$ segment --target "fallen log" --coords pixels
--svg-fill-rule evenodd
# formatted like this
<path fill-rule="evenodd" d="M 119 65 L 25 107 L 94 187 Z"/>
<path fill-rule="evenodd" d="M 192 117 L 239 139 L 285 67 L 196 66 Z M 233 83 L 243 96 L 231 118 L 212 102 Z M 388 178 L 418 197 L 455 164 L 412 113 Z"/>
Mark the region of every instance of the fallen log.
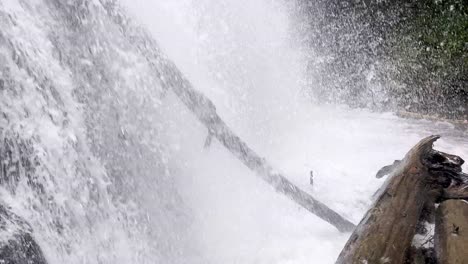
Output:
<path fill-rule="evenodd" d="M 284 176 L 272 168 L 264 158 L 262 158 L 256 153 L 227 126 L 217 113 L 214 104 L 205 96 L 196 90 L 190 82 L 179 70 L 175 64 L 165 56 L 159 49 L 157 44 L 150 35 L 143 30 L 138 28 L 132 27 L 131 23 L 118 9 L 115 5 L 103 4 L 104 7 L 111 18 L 115 23 L 121 27 L 122 34 L 128 39 L 132 39 L 132 44 L 145 56 L 157 75 L 161 82 L 162 87 L 167 90 L 172 90 L 177 96 L 208 130 L 209 137 L 213 136 L 244 164 L 264 180 L 275 188 L 278 192 L 282 193 L 304 208 L 336 227 L 340 232 L 351 232 L 355 227 L 355 225 L 333 210 L 296 186 Z M 209 145 L 211 138 L 204 144 Z"/>
<path fill-rule="evenodd" d="M 468 200 L 468 186 L 466 185 L 461 185 L 459 186 L 452 186 L 448 188 L 443 191 L 442 198 L 446 200 L 451 199 L 463 199 Z"/>
<path fill-rule="evenodd" d="M 215 137 L 235 156 L 245 165 L 252 170 L 264 180 L 275 188 L 279 192 L 284 194 L 307 210 L 333 225 L 341 232 L 351 232 L 355 227 L 355 225 L 313 197 L 296 186 L 284 176 L 272 168 L 264 158 L 262 158 L 256 153 L 241 139 L 230 129 L 217 113 L 214 105 L 209 99 L 199 92 L 194 89 L 188 80 L 184 78 L 175 65 L 171 61 L 166 61 L 164 66 L 160 67 L 164 70 L 161 74 L 166 85 L 171 88 L 178 97 L 194 114 L 199 120 L 207 128 L 210 135 Z"/>
<path fill-rule="evenodd" d="M 462 159 L 456 156 L 433 150 L 432 145 L 440 136 L 431 136 L 422 140 L 408 152 L 401 162 L 394 163 L 394 167 L 384 185 L 379 191 L 375 203 L 366 214 L 353 233 L 339 256 L 336 263 L 342 264 L 381 263 L 403 264 L 407 259 L 410 247 L 420 220 L 423 208 L 427 208 L 442 196 L 443 189 L 451 185 L 453 179 L 457 178 L 461 172 Z"/>
<path fill-rule="evenodd" d="M 468 202 L 461 200 L 447 200 L 440 204 L 436 212 L 436 220 L 435 243 L 434 245 L 439 263 L 444 264 L 468 264 Z"/>

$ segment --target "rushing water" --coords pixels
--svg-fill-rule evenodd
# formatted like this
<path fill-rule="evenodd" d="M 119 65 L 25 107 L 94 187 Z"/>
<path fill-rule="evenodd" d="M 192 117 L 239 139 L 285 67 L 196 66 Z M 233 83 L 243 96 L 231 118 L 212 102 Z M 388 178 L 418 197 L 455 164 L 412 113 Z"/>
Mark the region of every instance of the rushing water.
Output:
<path fill-rule="evenodd" d="M 299 26 L 294 5 L 277 0 L 155 0 L 126 0 L 121 2 L 135 22 L 129 21 L 113 6 L 112 1 L 5 0 L 0 2 L 0 136 L 3 147 L 9 143 L 16 160 L 28 160 L 16 168 L 18 179 L 0 187 L 0 202 L 28 221 L 49 263 L 333 263 L 349 234 L 342 234 L 326 223 L 275 192 L 238 161 L 217 142 L 204 149 L 206 130 L 172 92 L 164 89 L 155 64 L 141 48 L 155 44 L 137 37 L 146 35 L 134 25 L 140 23 L 196 88 L 213 100 L 220 115 L 252 147 L 297 184 L 354 222 L 358 221 L 370 203 L 370 197 L 382 182 L 372 177 L 377 170 L 399 158 L 423 136 L 436 133 L 444 136 L 435 147 L 468 158 L 467 132 L 449 124 L 400 119 L 389 113 L 380 114 L 338 106 L 314 106 L 305 89 L 314 83 L 304 75 L 306 60 L 312 53 L 303 48 L 294 28 Z M 313 187 L 308 184 L 310 170 L 314 170 L 315 182 Z"/>

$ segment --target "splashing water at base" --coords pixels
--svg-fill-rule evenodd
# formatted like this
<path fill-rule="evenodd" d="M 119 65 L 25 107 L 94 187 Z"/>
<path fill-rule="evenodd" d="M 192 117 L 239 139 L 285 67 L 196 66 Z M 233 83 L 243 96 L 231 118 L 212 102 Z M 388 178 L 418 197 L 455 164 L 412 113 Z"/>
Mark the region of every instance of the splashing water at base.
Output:
<path fill-rule="evenodd" d="M 207 131 L 171 92 L 164 92 L 144 55 L 132 45 L 135 40 L 121 34 L 123 29 L 110 20 L 104 11 L 110 1 L 32 1 L 8 0 L 0 4 L 1 42 L 0 60 L 3 64 L 0 79 L 11 86 L 1 85 L 0 109 L 4 114 L 0 121 L 2 138 L 22 138 L 32 150 L 32 159 L 38 162 L 36 181 L 44 187 L 46 195 L 42 196 L 23 179 L 15 191 L 1 186 L 0 201 L 31 223 L 36 238 L 50 263 L 333 263 L 349 235 L 340 233 L 326 223 L 275 192 L 215 141 L 208 149 L 203 148 Z M 370 203 L 370 197 L 382 182 L 373 177 L 377 170 L 404 155 L 407 150 L 423 136 L 438 133 L 444 136 L 437 148 L 464 157 L 468 156 L 466 131 L 455 130 L 450 124 L 402 120 L 390 114 L 377 114 L 340 107 L 311 106 L 303 91 L 305 61 L 302 47 L 294 41 L 294 6 L 275 0 L 132 1 L 123 1 L 136 19 L 148 29 L 161 48 L 197 88 L 213 100 L 222 118 L 258 152 L 301 187 L 354 222 L 358 222 Z M 308 185 L 309 170 L 314 170 L 315 182 L 314 187 Z"/>
<path fill-rule="evenodd" d="M 406 151 L 423 136 L 433 133 L 447 134 L 446 142 L 441 147 L 463 156 L 466 152 L 466 132 L 456 131 L 448 124 L 433 124 L 425 122 L 412 122 L 401 120 L 390 114 L 372 114 L 362 110 L 311 106 L 304 91 L 305 53 L 294 37 L 293 6 L 277 1 L 260 0 L 248 1 L 147 1 L 141 0 L 128 3 L 129 8 L 153 34 L 165 51 L 196 86 L 214 101 L 220 114 L 251 145 L 299 185 L 357 223 L 370 203 L 370 197 L 382 182 L 372 177 L 379 168 L 393 160 L 402 158 Z M 237 161 L 218 143 L 207 150 L 201 150 L 206 131 L 194 122 L 202 131 L 195 135 L 191 132 L 186 136 L 177 129 L 168 134 L 180 134 L 177 145 L 177 155 L 185 160 L 182 172 L 185 199 L 194 209 L 197 243 L 208 260 L 213 263 L 333 263 L 347 238 L 320 220 L 274 192 Z M 315 173 L 315 187 L 308 186 L 308 173 L 312 169 Z M 174 127 L 186 127 L 190 114 L 186 117 Z M 155 12 L 164 13 L 162 17 L 154 16 Z"/>

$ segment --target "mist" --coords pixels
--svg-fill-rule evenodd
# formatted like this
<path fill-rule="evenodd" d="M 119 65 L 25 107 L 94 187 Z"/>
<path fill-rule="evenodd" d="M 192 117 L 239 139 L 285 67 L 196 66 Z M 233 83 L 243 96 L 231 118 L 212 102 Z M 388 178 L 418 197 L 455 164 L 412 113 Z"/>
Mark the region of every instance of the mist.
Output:
<path fill-rule="evenodd" d="M 423 136 L 440 133 L 443 137 L 436 148 L 461 156 L 468 156 L 467 132 L 450 123 L 403 119 L 390 112 L 376 112 L 340 104 L 322 104 L 310 89 L 326 90 L 307 70 L 311 59 L 322 60 L 320 52 L 305 47 L 300 8 L 290 1 L 270 0 L 137 0 L 107 1 L 10 0 L 0 3 L 0 81 L 0 140 L 0 153 L 12 153 L 6 165 L 20 169 L 11 169 L 12 181 L 0 181 L 0 202 L 21 218 L 26 219 L 48 263 L 330 263 L 334 263 L 349 236 L 277 192 L 243 164 L 216 139 L 207 145 L 208 130 L 165 83 L 171 76 L 165 76 L 159 59 L 171 60 L 194 88 L 212 101 L 218 114 L 232 130 L 264 159 L 296 185 L 354 223 L 358 223 L 372 202 L 372 196 L 384 182 L 374 176 L 380 168 L 402 157 Z M 314 173 L 314 185 L 310 184 L 310 171 Z M 12 229 L 5 235 L 14 236 Z"/>

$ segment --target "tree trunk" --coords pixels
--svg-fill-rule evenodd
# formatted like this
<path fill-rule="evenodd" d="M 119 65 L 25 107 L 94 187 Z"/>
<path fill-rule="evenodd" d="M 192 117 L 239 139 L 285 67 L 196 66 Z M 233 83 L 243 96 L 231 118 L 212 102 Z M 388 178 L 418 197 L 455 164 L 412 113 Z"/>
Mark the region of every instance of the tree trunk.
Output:
<path fill-rule="evenodd" d="M 296 186 L 284 176 L 273 168 L 265 159 L 261 157 L 230 129 L 217 113 L 214 105 L 209 99 L 192 87 L 191 83 L 186 79 L 173 63 L 165 60 L 165 64 L 160 66 L 163 71 L 160 76 L 165 76 L 164 80 L 166 86 L 171 88 L 178 97 L 193 113 L 208 130 L 209 136 L 213 136 L 231 152 L 236 157 L 245 165 L 253 171 L 265 181 L 274 187 L 276 191 L 282 193 L 307 210 L 336 227 L 340 232 L 350 232 L 355 229 L 355 225 L 333 210 Z"/>
<path fill-rule="evenodd" d="M 355 225 L 333 210 L 296 186 L 285 177 L 270 166 L 267 161 L 256 153 L 232 131 L 217 113 L 214 104 L 205 96 L 194 88 L 190 82 L 179 70 L 175 64 L 171 61 L 160 51 L 156 42 L 145 31 L 138 28 L 134 28 L 128 20 L 114 5 L 105 5 L 108 14 L 114 22 L 122 27 L 122 32 L 127 38 L 132 39 L 135 46 L 147 59 L 150 64 L 161 81 L 161 86 L 166 90 L 172 90 L 176 95 L 186 106 L 200 121 L 208 130 L 209 135 L 215 137 L 236 157 L 245 165 L 252 170 L 265 181 L 274 187 L 276 191 L 282 193 L 307 210 L 333 225 L 339 230 L 343 232 L 351 232 L 355 227 Z M 209 140 L 206 145 L 209 145 Z"/>
<path fill-rule="evenodd" d="M 441 203 L 438 208 L 436 214 L 435 247 L 439 263 L 444 264 L 468 264 L 468 202 L 461 200 L 448 200 Z"/>
<path fill-rule="evenodd" d="M 343 264 L 366 263 L 371 264 L 388 263 L 397 264 L 404 263 L 416 230 L 424 204 L 429 200 L 431 184 L 428 180 L 430 175 L 429 169 L 424 160 L 433 153 L 432 146 L 439 136 L 431 136 L 422 140 L 408 152 L 403 160 L 395 169 L 379 192 L 374 205 L 366 214 L 346 244 L 336 263 Z"/>

